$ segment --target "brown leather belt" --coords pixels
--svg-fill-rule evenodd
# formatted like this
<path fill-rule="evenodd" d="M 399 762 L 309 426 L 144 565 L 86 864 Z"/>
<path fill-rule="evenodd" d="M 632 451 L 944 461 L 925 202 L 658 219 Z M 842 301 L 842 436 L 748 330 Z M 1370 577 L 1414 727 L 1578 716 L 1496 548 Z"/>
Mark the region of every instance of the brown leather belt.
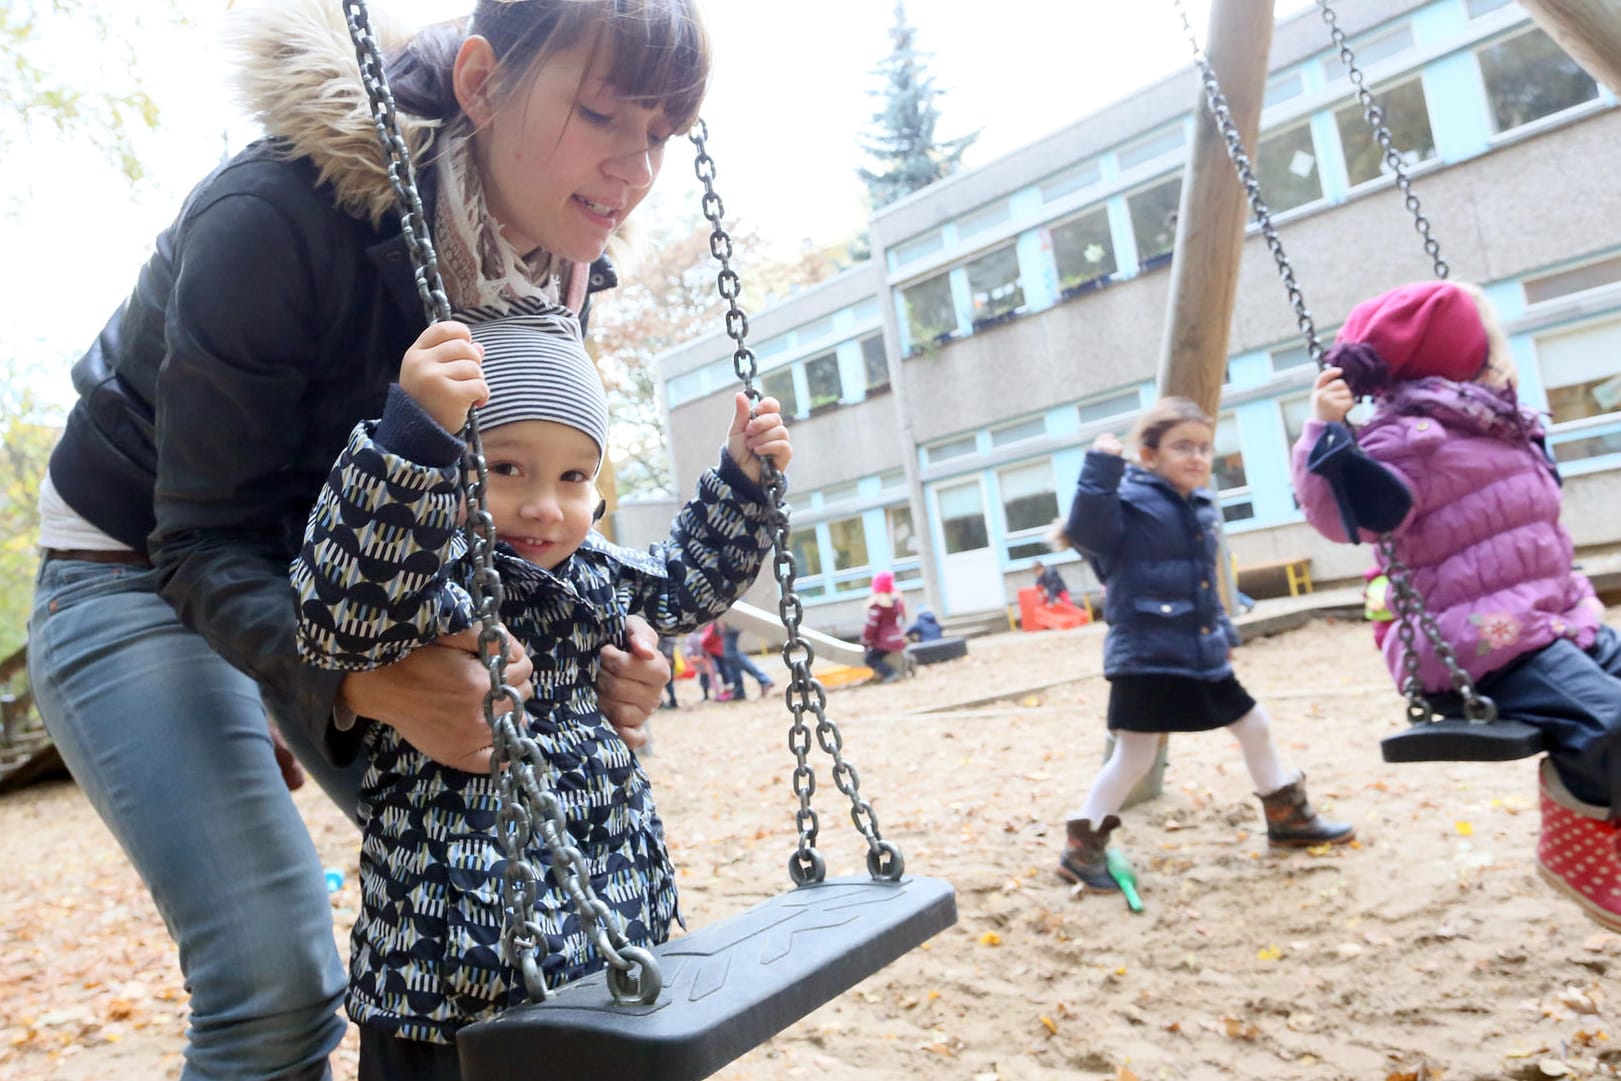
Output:
<path fill-rule="evenodd" d="M 42 548 L 42 561 L 61 560 L 82 561 L 124 565 L 149 569 L 153 566 L 146 554 L 130 550 L 91 550 Z"/>

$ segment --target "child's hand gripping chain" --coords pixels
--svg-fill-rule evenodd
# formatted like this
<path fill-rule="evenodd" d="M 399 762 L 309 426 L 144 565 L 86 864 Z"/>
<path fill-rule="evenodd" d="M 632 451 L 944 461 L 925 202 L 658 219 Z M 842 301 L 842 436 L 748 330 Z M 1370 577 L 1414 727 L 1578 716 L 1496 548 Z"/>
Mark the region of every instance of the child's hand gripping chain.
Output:
<path fill-rule="evenodd" d="M 448 320 L 429 324 L 407 351 L 401 365 L 399 381 L 401 388 L 446 431 L 457 432 L 464 426 L 470 407 L 484 404 L 489 399 L 489 391 L 482 372 L 483 349 L 473 338 L 466 324 Z"/>

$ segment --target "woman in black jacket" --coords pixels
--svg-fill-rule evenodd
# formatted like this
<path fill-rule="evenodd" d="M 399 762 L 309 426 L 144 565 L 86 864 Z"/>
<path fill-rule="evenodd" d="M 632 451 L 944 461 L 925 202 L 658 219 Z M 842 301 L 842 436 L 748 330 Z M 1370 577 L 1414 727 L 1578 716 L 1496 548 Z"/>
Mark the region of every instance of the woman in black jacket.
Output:
<path fill-rule="evenodd" d="M 77 779 L 142 875 L 178 945 L 192 1003 L 184 1078 L 320 1078 L 345 1026 L 336 1014 L 343 983 L 318 856 L 279 775 L 266 712 L 345 810 L 353 811 L 351 764 L 363 724 L 388 723 L 430 757 L 452 759 L 490 742 L 480 706 L 489 678 L 463 638 L 370 673 L 320 673 L 298 663 L 288 571 L 313 497 L 356 420 L 378 414 L 400 358 L 426 323 L 338 0 L 296 0 L 239 18 L 242 90 L 268 133 L 202 182 L 161 237 L 133 292 L 73 372 L 79 396 L 42 488 L 41 566 L 30 628 L 30 677 L 48 727 Z M 602 250 L 657 177 L 665 141 L 694 122 L 708 78 L 708 42 L 691 0 L 478 0 L 471 22 L 430 27 L 391 55 L 389 69 L 450 298 L 459 310 L 540 296 L 584 310 L 590 290 L 611 280 Z M 632 746 L 668 675 L 649 630 L 632 655 L 605 652 L 605 708 Z M 528 659 L 515 656 L 509 681 L 527 680 Z"/>

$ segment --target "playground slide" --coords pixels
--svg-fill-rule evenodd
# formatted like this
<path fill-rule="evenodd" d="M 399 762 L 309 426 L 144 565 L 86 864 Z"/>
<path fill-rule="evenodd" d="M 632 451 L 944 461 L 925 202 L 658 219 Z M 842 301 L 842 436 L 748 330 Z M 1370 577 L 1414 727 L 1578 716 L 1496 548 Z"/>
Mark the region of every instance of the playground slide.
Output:
<path fill-rule="evenodd" d="M 729 624 L 763 639 L 774 646 L 780 646 L 786 639 L 786 630 L 776 614 L 743 602 L 735 603 L 725 618 Z M 857 667 L 865 667 L 865 650 L 859 645 L 842 640 L 802 626 L 800 633 L 813 647 L 818 661 Z"/>

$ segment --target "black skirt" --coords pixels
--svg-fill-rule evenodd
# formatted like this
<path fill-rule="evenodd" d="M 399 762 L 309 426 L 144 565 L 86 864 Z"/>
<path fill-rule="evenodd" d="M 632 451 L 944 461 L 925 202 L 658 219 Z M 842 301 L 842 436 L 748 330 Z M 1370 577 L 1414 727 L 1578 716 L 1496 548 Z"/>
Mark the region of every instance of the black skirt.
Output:
<path fill-rule="evenodd" d="M 1143 675 L 1123 676 L 1112 679 L 1107 721 L 1108 729 L 1151 733 L 1208 731 L 1234 723 L 1254 708 L 1255 702 L 1233 675 L 1212 682 L 1177 675 Z"/>

